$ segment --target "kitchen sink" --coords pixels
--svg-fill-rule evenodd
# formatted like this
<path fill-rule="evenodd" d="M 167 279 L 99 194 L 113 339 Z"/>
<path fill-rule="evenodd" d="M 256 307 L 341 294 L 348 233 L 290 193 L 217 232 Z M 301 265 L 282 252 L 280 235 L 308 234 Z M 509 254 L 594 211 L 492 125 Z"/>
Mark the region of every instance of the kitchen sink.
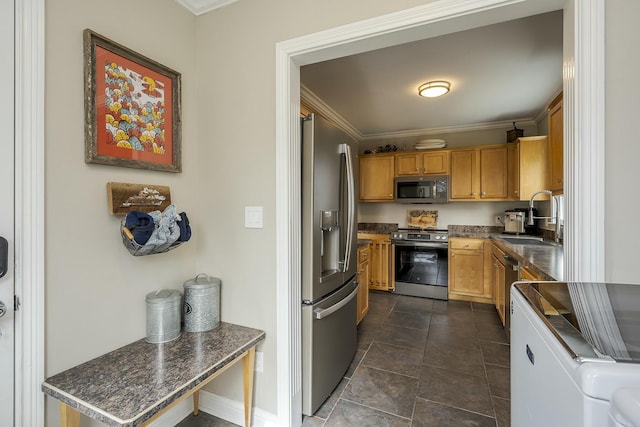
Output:
<path fill-rule="evenodd" d="M 514 237 L 502 237 L 500 238 L 510 244 L 525 245 L 553 245 L 552 243 L 543 241 L 541 238 L 532 238 L 530 237 L 526 238 Z"/>

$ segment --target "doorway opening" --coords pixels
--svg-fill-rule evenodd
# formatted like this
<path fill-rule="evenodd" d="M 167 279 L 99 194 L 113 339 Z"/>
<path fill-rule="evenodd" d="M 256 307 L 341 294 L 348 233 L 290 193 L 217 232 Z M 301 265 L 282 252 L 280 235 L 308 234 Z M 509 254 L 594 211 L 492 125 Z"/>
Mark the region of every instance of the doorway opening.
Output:
<path fill-rule="evenodd" d="M 602 216 L 593 215 L 586 221 L 572 221 L 582 205 L 592 207 L 587 189 L 593 185 L 600 187 L 604 181 L 604 117 L 598 106 L 604 104 L 604 6 L 597 0 L 574 1 L 570 0 L 472 0 L 452 1 L 444 0 L 407 10 L 279 43 L 276 48 L 276 199 L 277 213 L 276 217 L 277 283 L 278 413 L 279 425 L 299 425 L 301 419 L 300 324 L 300 269 L 301 265 L 300 216 L 300 125 L 300 66 L 435 36 L 454 29 L 472 28 L 560 9 L 564 9 L 564 55 L 563 86 L 566 102 L 565 123 L 565 169 L 567 176 L 565 188 L 568 208 L 565 244 L 570 255 L 565 262 L 568 280 L 578 276 L 580 265 L 596 266 L 591 274 L 597 276 L 604 271 L 603 242 L 600 223 Z M 582 143 L 579 147 L 573 142 L 578 134 Z M 580 280 L 589 280 L 581 273 Z M 580 165 L 574 159 L 582 159 Z"/>

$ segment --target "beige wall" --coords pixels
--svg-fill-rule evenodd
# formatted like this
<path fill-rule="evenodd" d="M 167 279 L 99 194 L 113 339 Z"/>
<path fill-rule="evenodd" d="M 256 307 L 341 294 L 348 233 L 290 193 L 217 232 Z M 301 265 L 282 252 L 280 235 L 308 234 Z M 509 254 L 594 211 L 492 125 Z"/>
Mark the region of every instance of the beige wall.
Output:
<path fill-rule="evenodd" d="M 394 138 L 362 141 L 359 144 L 359 152 L 363 153 L 365 149 L 388 145 L 396 145 L 400 151 L 405 150 L 412 150 L 414 145 L 421 140 L 435 138 L 446 140 L 447 148 L 456 148 L 468 146 L 499 144 L 506 143 L 507 130 L 514 128 L 510 125 L 503 128 L 478 130 L 437 134 L 415 137 Z M 538 130 L 538 124 L 528 125 L 516 123 L 517 128 L 524 130 L 524 136 L 528 136 L 547 135 Z"/>
<path fill-rule="evenodd" d="M 264 372 L 256 375 L 255 403 L 257 407 L 276 414 L 276 333 L 275 196 L 275 43 L 427 2 L 418 0 L 396 2 L 360 0 L 354 1 L 303 2 L 288 0 L 273 2 L 241 0 L 236 3 L 197 18 L 199 90 L 197 122 L 199 138 L 198 173 L 203 192 L 199 212 L 210 220 L 201 236 L 202 244 L 198 257 L 198 268 L 214 270 L 223 279 L 222 319 L 264 329 L 267 340 L 257 349 L 264 352 Z M 242 391 L 237 379 L 240 374 L 239 368 L 210 386 L 217 393 L 241 401 Z M 264 206 L 264 229 L 243 229 L 244 206 Z"/>
<path fill-rule="evenodd" d="M 202 271 L 222 278 L 222 319 L 267 330 L 267 340 L 258 348 L 265 353 L 264 373 L 256 375 L 255 406 L 276 414 L 275 151 L 275 42 L 429 2 L 413 0 L 391 2 L 378 0 L 308 2 L 244 0 L 196 18 L 171 1 L 144 0 L 133 2 L 118 0 L 107 8 L 91 1 L 60 0 L 47 3 L 46 16 L 46 330 L 46 374 L 50 375 L 144 336 L 145 320 L 144 294 L 162 287 L 180 288 L 184 280 Z M 92 29 L 183 73 L 183 174 L 174 174 L 83 164 L 82 29 Z M 640 13 L 640 5 L 634 0 L 607 2 L 607 171 L 606 216 L 607 279 L 638 282 L 633 266 L 636 257 L 637 225 L 622 226 L 637 213 L 639 203 L 628 184 L 640 181 L 637 165 L 640 149 L 633 136 L 633 125 L 639 112 L 640 85 L 635 84 L 640 53 L 628 48 L 629 40 L 638 40 L 638 30 L 632 17 Z M 170 185 L 175 203 L 190 214 L 194 231 L 193 241 L 169 254 L 134 258 L 121 246 L 117 219 L 108 215 L 105 186 L 108 181 Z M 237 369 L 223 376 L 213 391 L 240 401 Z M 244 206 L 264 206 L 264 229 L 243 228 Z M 48 401 L 47 425 L 58 425 L 56 405 Z M 152 32 L 158 25 L 164 30 Z"/>
<path fill-rule="evenodd" d="M 601 198 L 606 205 L 605 216 L 605 254 L 606 264 L 605 277 L 608 281 L 640 284 L 637 244 L 640 240 L 640 229 L 637 218 L 640 211 L 640 199 L 637 194 L 637 186 L 640 181 L 640 144 L 634 135 L 636 131 L 635 126 L 640 116 L 640 85 L 638 81 L 638 69 L 640 69 L 640 51 L 635 47 L 640 39 L 640 32 L 636 18 L 640 13 L 640 3 L 635 0 L 606 1 L 606 38 L 605 42 L 606 74 L 606 97 L 605 112 L 606 116 L 605 187 L 605 195 L 593 195 Z"/>
<path fill-rule="evenodd" d="M 196 18 L 173 1 L 142 0 L 133 2 L 117 0 L 108 4 L 82 0 L 59 0 L 46 3 L 46 154 L 46 374 L 51 375 L 145 336 L 146 315 L 145 294 L 164 287 L 181 289 L 183 281 L 197 274 L 196 257 L 205 225 L 198 214 L 197 149 L 194 25 Z M 83 81 L 83 31 L 86 27 L 182 73 L 183 137 L 183 173 L 179 174 L 84 164 Z M 108 213 L 106 186 L 108 181 L 166 185 L 170 186 L 173 200 L 179 209 L 188 213 L 193 226 L 194 240 L 169 253 L 144 257 L 132 257 L 121 243 L 118 218 Z M 57 401 L 47 399 L 47 426 L 59 425 Z M 212 275 L 217 271 L 205 270 Z"/>

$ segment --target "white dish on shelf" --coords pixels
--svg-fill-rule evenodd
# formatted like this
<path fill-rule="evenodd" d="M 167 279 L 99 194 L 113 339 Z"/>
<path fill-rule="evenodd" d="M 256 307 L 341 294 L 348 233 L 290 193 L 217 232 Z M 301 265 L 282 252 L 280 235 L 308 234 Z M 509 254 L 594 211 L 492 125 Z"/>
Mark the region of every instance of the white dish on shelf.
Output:
<path fill-rule="evenodd" d="M 423 144 L 418 144 L 414 145 L 414 149 L 418 150 L 433 149 L 437 149 L 446 147 L 446 143 L 442 142 L 441 143 Z"/>

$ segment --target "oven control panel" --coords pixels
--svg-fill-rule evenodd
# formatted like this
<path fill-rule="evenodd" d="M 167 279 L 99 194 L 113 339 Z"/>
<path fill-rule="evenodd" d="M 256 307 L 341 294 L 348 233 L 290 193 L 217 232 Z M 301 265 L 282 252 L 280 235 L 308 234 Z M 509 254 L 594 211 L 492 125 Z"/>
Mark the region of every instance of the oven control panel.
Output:
<path fill-rule="evenodd" d="M 392 233 L 392 239 L 398 241 L 427 241 L 448 242 L 448 233 L 445 231 L 437 231 L 415 230 L 401 230 Z"/>

